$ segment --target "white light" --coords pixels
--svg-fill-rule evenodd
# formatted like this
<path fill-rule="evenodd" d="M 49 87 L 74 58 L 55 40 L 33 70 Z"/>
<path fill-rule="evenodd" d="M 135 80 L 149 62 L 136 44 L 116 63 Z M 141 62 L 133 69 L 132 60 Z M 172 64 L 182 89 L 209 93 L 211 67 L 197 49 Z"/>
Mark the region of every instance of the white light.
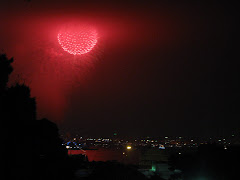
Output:
<path fill-rule="evenodd" d="M 129 151 L 132 147 L 131 146 L 127 146 L 127 148 Z"/>

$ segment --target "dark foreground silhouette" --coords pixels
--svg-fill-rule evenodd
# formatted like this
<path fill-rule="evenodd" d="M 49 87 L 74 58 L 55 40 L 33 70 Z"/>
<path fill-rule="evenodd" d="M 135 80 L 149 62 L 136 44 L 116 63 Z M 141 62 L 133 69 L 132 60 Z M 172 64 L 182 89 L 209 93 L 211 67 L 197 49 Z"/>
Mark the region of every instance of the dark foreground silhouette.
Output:
<path fill-rule="evenodd" d="M 7 87 L 9 76 L 13 70 L 11 65 L 13 62 L 13 58 L 9 60 L 5 54 L 0 54 L 0 112 L 2 145 L 1 148 L 1 160 L 3 169 L 2 178 L 0 179 L 44 179 L 48 178 L 53 179 L 64 179 L 71 174 L 66 166 L 68 160 L 67 151 L 62 145 L 61 139 L 59 137 L 57 126 L 53 123 L 46 119 L 38 120 L 36 118 L 36 99 L 31 97 L 30 88 L 23 84 L 17 84 L 11 87 Z"/>

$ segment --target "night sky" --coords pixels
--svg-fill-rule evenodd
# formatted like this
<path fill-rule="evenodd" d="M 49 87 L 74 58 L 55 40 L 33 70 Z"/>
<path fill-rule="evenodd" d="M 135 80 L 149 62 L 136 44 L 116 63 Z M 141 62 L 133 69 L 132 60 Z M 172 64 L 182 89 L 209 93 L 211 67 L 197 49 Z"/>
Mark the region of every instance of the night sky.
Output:
<path fill-rule="evenodd" d="M 20 0 L 16 1 L 2 0 L 0 4 L 1 27 L 0 32 L 0 49 L 10 57 L 14 57 L 14 72 L 11 76 L 9 86 L 17 82 L 25 83 L 31 88 L 32 96 L 37 99 L 38 119 L 46 117 L 57 124 L 61 131 L 97 136 L 111 136 L 115 130 L 121 136 L 163 136 L 167 135 L 196 136 L 212 136 L 227 135 L 240 130 L 240 112 L 239 65 L 239 48 L 237 23 L 239 23 L 237 6 L 229 3 L 221 3 L 217 1 L 197 2 L 160 1 L 156 2 L 142 1 L 117 2 L 97 1 L 60 0 L 52 1 L 34 0 L 28 1 Z M 61 27 L 67 24 L 87 23 L 97 28 L 99 36 L 99 41 L 95 48 L 89 53 L 83 56 L 73 56 L 63 51 L 57 41 L 57 33 Z"/>

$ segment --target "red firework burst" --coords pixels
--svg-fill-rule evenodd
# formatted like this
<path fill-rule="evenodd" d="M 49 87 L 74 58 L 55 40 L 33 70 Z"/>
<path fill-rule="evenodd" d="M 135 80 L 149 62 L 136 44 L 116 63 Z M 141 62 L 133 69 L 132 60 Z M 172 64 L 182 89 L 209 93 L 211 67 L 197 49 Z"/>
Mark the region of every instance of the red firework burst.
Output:
<path fill-rule="evenodd" d="M 80 55 L 85 54 L 91 51 L 97 43 L 98 39 L 98 34 L 96 30 L 92 28 L 86 27 L 80 27 L 76 28 L 71 28 L 63 30 L 61 30 L 58 34 L 58 41 L 61 46 L 63 49 L 65 51 L 71 54 L 76 55 Z"/>

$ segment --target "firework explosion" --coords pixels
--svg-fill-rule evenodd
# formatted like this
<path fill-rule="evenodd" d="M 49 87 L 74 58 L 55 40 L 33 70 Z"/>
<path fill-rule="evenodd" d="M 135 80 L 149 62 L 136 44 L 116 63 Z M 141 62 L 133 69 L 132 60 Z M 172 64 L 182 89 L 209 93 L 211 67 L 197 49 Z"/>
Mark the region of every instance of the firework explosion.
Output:
<path fill-rule="evenodd" d="M 95 29 L 89 27 L 83 26 L 79 26 L 81 27 L 74 28 L 70 28 L 62 30 L 58 33 L 58 41 L 61 46 L 62 46 L 63 50 L 71 54 L 76 55 L 80 55 L 85 54 L 89 52 L 94 48 L 97 43 L 98 35 Z"/>
<path fill-rule="evenodd" d="M 14 55 L 14 72 L 11 77 L 12 81 L 12 84 L 18 82 L 27 84 L 31 88 L 32 96 L 36 97 L 38 109 L 38 118 L 47 117 L 55 121 L 61 121 L 64 117 L 64 113 L 69 104 L 68 99 L 73 89 L 85 83 L 90 76 L 96 62 L 100 59 L 101 53 L 100 47 L 101 43 L 101 39 L 100 39 L 96 29 L 90 26 L 84 25 L 86 26 L 72 24 L 68 23 L 69 24 L 61 24 L 56 27 L 51 27 L 45 31 L 39 32 L 36 31 L 32 33 L 31 46 L 27 47 L 28 51 L 24 52 L 19 49 L 21 55 L 28 58 L 24 59 Z M 64 38 L 68 33 L 69 37 Z M 72 39 L 68 40 L 70 36 Z M 73 35 L 69 34 L 73 32 Z M 70 49 L 70 44 L 72 45 Z M 31 59 L 30 61 L 26 59 Z M 37 32 L 37 34 L 33 33 Z"/>

